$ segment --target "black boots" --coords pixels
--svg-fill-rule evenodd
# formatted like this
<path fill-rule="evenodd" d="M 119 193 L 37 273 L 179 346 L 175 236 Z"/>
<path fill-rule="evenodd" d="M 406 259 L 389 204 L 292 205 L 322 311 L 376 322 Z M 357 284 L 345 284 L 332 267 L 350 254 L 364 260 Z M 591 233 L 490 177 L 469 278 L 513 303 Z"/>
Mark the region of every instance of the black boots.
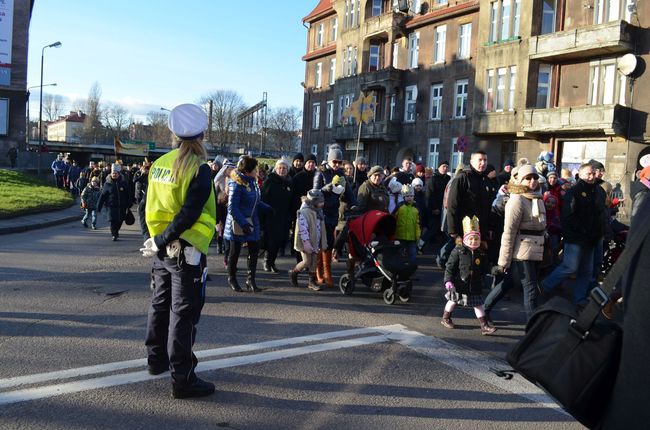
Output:
<path fill-rule="evenodd" d="M 298 288 L 300 287 L 298 283 L 298 278 L 299 272 L 298 272 L 293 269 L 289 271 L 289 277 L 290 283 L 293 287 Z"/>
<path fill-rule="evenodd" d="M 256 252 L 249 254 L 247 261 L 248 265 L 248 270 L 246 283 L 246 287 L 252 292 L 260 292 L 263 290 L 256 286 L 256 281 L 255 281 L 257 265 L 258 256 Z"/>
<path fill-rule="evenodd" d="M 230 264 L 228 267 L 228 284 L 233 291 L 238 292 L 242 292 L 242 289 L 238 283 L 236 275 L 237 270 L 236 263 L 234 264 Z"/>
<path fill-rule="evenodd" d="M 207 396 L 215 392 L 215 386 L 211 383 L 197 378 L 193 384 L 189 385 L 180 386 L 176 385 L 172 385 L 172 394 L 173 398 L 178 399 L 197 397 L 202 397 Z"/>

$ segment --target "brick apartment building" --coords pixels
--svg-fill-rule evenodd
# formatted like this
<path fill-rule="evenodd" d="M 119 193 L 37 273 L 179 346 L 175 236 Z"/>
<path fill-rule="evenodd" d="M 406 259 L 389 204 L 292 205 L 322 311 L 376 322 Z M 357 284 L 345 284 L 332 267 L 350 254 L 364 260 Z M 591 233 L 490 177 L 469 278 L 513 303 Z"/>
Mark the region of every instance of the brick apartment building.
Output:
<path fill-rule="evenodd" d="M 308 28 L 306 63 L 303 132 L 303 151 L 325 156 L 329 144 L 337 142 L 346 149 L 346 157 L 352 158 L 359 126 L 341 123 L 341 111 L 362 92 L 374 94 L 377 101 L 376 120 L 361 129 L 361 152 L 373 163 L 397 165 L 404 155 L 433 166 L 443 159 L 455 164 L 468 156 L 457 150 L 458 138 L 467 139 L 470 149 L 482 148 L 497 167 L 507 158 L 529 157 L 534 160 L 542 150 L 553 150 L 561 167 L 574 167 L 585 159 L 596 158 L 605 164 L 609 181 L 622 183 L 623 189 L 636 168 L 637 157 L 650 140 L 647 114 L 650 110 L 650 91 L 644 69 L 650 46 L 647 27 L 650 23 L 650 4 L 631 0 L 412 0 L 321 0 L 313 11 L 302 20 Z M 638 64 L 634 72 L 621 73 L 622 56 L 633 53 Z"/>

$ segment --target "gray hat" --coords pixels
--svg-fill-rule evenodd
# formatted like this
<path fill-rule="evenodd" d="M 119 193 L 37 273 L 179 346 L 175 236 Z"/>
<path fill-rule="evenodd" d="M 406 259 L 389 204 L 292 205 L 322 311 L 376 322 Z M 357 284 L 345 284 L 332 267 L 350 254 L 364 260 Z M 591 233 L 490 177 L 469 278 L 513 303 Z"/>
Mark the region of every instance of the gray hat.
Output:
<path fill-rule="evenodd" d="M 118 173 L 121 172 L 121 165 L 118 163 L 113 163 L 111 167 L 111 173 L 116 172 Z"/>
<path fill-rule="evenodd" d="M 355 160 L 355 164 L 367 164 L 365 157 L 361 156 L 360 156 Z"/>
<path fill-rule="evenodd" d="M 383 175 L 384 173 L 384 171 L 382 167 L 378 165 L 375 165 L 370 169 L 368 173 L 368 177 L 369 177 L 375 174 L 379 173 Z"/>
<path fill-rule="evenodd" d="M 306 200 L 312 204 L 316 204 L 320 202 L 324 202 L 324 197 L 323 192 L 317 189 L 311 189 L 313 190 L 309 190 L 306 196 Z"/>
<path fill-rule="evenodd" d="M 339 161 L 343 159 L 343 155 L 341 150 L 339 146 L 338 145 L 334 145 L 330 147 L 328 154 L 327 161 L 330 162 L 335 160 Z"/>

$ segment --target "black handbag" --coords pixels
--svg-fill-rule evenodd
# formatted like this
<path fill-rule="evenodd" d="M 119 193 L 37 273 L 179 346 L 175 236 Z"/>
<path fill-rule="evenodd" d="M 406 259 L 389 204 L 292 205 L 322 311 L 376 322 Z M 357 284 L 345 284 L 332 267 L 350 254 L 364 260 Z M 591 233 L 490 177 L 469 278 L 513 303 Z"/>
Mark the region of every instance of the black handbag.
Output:
<path fill-rule="evenodd" d="M 587 306 L 578 314 L 572 302 L 556 296 L 536 310 L 527 323 L 525 335 L 505 357 L 515 371 L 543 389 L 577 420 L 585 426 L 593 428 L 601 421 L 612 392 L 619 366 L 623 332 L 619 325 L 602 317 L 601 310 L 609 301 L 609 294 L 622 278 L 650 229 L 650 223 L 645 223 L 630 240 L 625 250 L 610 272 L 602 286 L 592 290 Z M 506 372 L 496 372 L 502 376 L 507 376 Z"/>
<path fill-rule="evenodd" d="M 124 220 L 125 224 L 129 225 L 133 225 L 135 222 L 135 218 L 131 210 L 132 209 L 127 209 Z"/>

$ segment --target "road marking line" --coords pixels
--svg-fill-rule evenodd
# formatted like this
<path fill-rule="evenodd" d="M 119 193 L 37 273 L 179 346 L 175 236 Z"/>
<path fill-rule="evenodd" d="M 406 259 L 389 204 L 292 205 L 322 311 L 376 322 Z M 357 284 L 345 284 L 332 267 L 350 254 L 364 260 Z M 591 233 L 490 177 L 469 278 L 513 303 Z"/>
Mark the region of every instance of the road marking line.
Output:
<path fill-rule="evenodd" d="M 91 379 L 41 387 L 0 393 L 0 406 L 21 402 L 80 392 L 90 390 L 110 387 L 163 378 L 169 378 L 168 374 L 152 376 L 145 371 L 126 373 Z M 380 343 L 389 341 L 388 337 L 383 335 L 368 337 L 358 338 L 300 347 L 251 355 L 228 358 L 199 363 L 196 370 L 198 372 L 213 370 L 271 361 L 315 353 Z"/>
<path fill-rule="evenodd" d="M 195 355 L 199 358 L 213 357 L 241 353 L 251 352 L 264 349 L 276 348 L 305 343 L 323 341 L 332 339 L 377 333 L 387 333 L 404 326 L 398 325 L 389 325 L 376 327 L 352 329 L 269 341 L 249 344 L 232 346 L 207 350 L 195 351 Z M 0 389 L 4 389 L 23 385 L 43 383 L 49 381 L 67 379 L 133 368 L 143 367 L 147 365 L 147 359 L 131 360 L 57 371 L 9 378 L 0 380 Z"/>

